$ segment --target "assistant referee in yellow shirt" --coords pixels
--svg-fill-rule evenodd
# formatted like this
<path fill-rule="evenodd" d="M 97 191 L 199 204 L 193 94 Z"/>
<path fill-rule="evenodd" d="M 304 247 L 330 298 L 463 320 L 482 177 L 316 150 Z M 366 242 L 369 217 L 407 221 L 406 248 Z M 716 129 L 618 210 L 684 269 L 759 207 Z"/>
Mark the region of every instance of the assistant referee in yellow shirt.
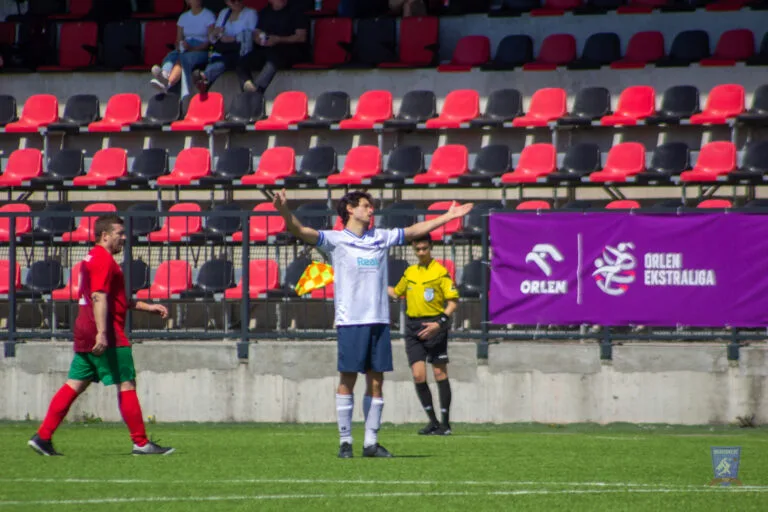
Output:
<path fill-rule="evenodd" d="M 418 432 L 422 435 L 451 435 L 449 416 L 451 397 L 451 389 L 447 371 L 448 355 L 448 332 L 450 325 L 450 317 L 457 308 L 459 295 L 447 269 L 431 256 L 432 242 L 429 236 L 412 241 L 412 246 L 420 263 L 408 267 L 396 287 L 388 289 L 390 297 L 397 299 L 405 296 L 407 302 L 405 334 L 406 352 L 411 367 L 417 393 L 423 407 L 429 418 L 430 423 Z M 431 363 L 438 389 L 443 422 L 438 422 L 433 406 L 432 395 L 427 383 L 426 362 Z"/>

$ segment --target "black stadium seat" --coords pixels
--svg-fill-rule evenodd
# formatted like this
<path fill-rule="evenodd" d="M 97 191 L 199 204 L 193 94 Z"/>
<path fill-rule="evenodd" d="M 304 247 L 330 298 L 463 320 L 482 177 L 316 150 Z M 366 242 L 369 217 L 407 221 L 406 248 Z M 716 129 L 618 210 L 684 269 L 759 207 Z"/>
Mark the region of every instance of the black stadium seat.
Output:
<path fill-rule="evenodd" d="M 679 124 L 683 119 L 687 119 L 700 111 L 700 104 L 699 91 L 695 86 L 685 85 L 674 86 L 666 90 L 663 96 L 661 107 L 655 114 L 646 118 L 645 121 L 648 124 Z"/>
<path fill-rule="evenodd" d="M 181 292 L 181 299 L 202 298 L 210 299 L 216 294 L 223 294 L 226 289 L 234 286 L 234 266 L 232 262 L 228 260 L 214 259 L 205 262 L 199 270 L 196 282 L 191 289 Z"/>
<path fill-rule="evenodd" d="M 70 231 L 74 230 L 74 217 L 55 216 L 45 217 L 40 216 L 32 232 L 21 235 L 21 243 L 25 243 L 42 242 L 48 244 L 52 242 L 54 238 Z M 67 203 L 57 203 L 53 204 L 48 204 L 42 212 L 72 212 L 73 210 L 71 205 Z"/>
<path fill-rule="evenodd" d="M 137 259 L 131 260 L 130 275 L 131 291 L 133 295 L 139 290 L 150 287 L 150 271 L 148 266 L 144 261 Z"/>
<path fill-rule="evenodd" d="M 133 237 L 139 237 L 146 236 L 157 229 L 158 225 L 158 220 L 157 216 L 141 215 L 137 215 L 131 218 L 131 222 L 132 226 L 130 231 Z M 151 203 L 134 203 L 127 208 L 126 212 L 152 212 L 157 213 L 156 205 Z"/>
<path fill-rule="evenodd" d="M 146 185 L 151 181 L 157 180 L 158 177 L 168 174 L 169 170 L 169 159 L 167 151 L 163 148 L 149 148 L 141 151 L 135 158 L 132 165 L 130 175 L 116 179 L 118 184 L 142 185 Z"/>
<path fill-rule="evenodd" d="M 245 131 L 248 126 L 265 117 L 265 108 L 263 94 L 256 92 L 240 92 L 232 99 L 224 121 L 217 122 L 214 126 L 217 129 L 226 129 L 232 131 Z"/>
<path fill-rule="evenodd" d="M 303 225 L 318 230 L 326 230 L 331 228 L 330 213 L 326 203 L 322 202 L 310 202 L 299 205 L 294 211 L 296 217 Z M 296 242 L 296 238 L 288 232 L 277 233 L 275 240 L 278 245 L 285 245 Z"/>
<path fill-rule="evenodd" d="M 204 185 L 225 184 L 223 185 L 231 184 L 233 180 L 239 179 L 248 174 L 253 173 L 253 157 L 250 149 L 243 147 L 233 147 L 225 150 L 219 154 L 214 170 L 213 175 L 204 177 L 199 179 L 200 184 Z"/>
<path fill-rule="evenodd" d="M 9 123 L 16 121 L 18 118 L 16 101 L 14 97 L 9 95 L 0 95 L 0 127 L 2 127 Z"/>
<path fill-rule="evenodd" d="M 761 42 L 758 52 L 746 61 L 746 65 L 750 66 L 759 65 L 768 65 L 768 30 L 764 35 Z"/>
<path fill-rule="evenodd" d="M 744 153 L 743 162 L 737 171 L 731 171 L 728 175 L 728 181 L 732 183 L 745 184 L 753 184 L 762 183 L 766 174 L 768 174 L 768 140 L 752 141 L 745 148 Z"/>
<path fill-rule="evenodd" d="M 482 260 L 473 260 L 464 266 L 462 273 L 462 278 L 461 282 L 458 286 L 459 296 L 465 299 L 471 298 L 476 299 L 482 297 L 483 283 L 483 273 L 488 274 L 488 266 Z M 487 282 L 491 281 L 487 277 Z"/>
<path fill-rule="evenodd" d="M 751 108 L 744 113 L 737 116 L 737 122 L 749 125 L 763 126 L 768 125 L 768 84 L 764 84 L 757 88 L 753 95 L 753 98 Z"/>
<path fill-rule="evenodd" d="M 392 18 L 369 18 L 358 20 L 357 25 L 357 30 L 352 49 L 352 62 L 349 67 L 374 67 L 385 62 L 393 62 L 397 60 L 396 43 L 396 20 Z"/>
<path fill-rule="evenodd" d="M 456 243 L 462 243 L 481 242 L 484 231 L 485 216 L 489 215 L 492 210 L 503 210 L 504 206 L 501 202 L 493 201 L 482 201 L 475 204 L 474 208 L 470 212 L 464 219 L 462 228 L 458 231 L 452 234 L 452 240 Z"/>
<path fill-rule="evenodd" d="M 178 94 L 168 93 L 158 93 L 149 99 L 144 116 L 141 120 L 130 125 L 130 130 L 160 130 L 164 127 L 181 118 L 181 102 Z"/>
<path fill-rule="evenodd" d="M 317 186 L 318 179 L 326 178 L 331 174 L 337 172 L 338 167 L 337 162 L 337 156 L 334 148 L 327 146 L 319 146 L 308 149 L 303 157 L 295 175 L 289 176 L 283 179 L 286 186 L 307 186 L 312 185 Z"/>
<path fill-rule="evenodd" d="M 17 297 L 23 299 L 39 298 L 43 295 L 49 294 L 56 289 L 62 287 L 63 283 L 63 272 L 61 264 L 57 260 L 49 259 L 34 262 L 29 268 L 23 288 L 17 291 Z"/>
<path fill-rule="evenodd" d="M 481 147 L 478 153 L 474 164 L 469 173 L 458 177 L 459 184 L 482 186 L 490 186 L 493 178 L 499 177 L 510 170 L 511 162 L 511 154 L 508 146 L 501 144 L 495 144 Z"/>
<path fill-rule="evenodd" d="M 494 91 L 488 96 L 487 105 L 483 115 L 470 121 L 470 126 L 477 127 L 501 127 L 505 122 L 509 122 L 522 115 L 522 98 L 520 92 L 515 89 L 504 89 Z"/>
<path fill-rule="evenodd" d="M 489 16 L 518 16 L 524 12 L 528 12 L 541 6 L 541 0 L 492 0 L 489 11 Z"/>
<path fill-rule="evenodd" d="M 570 69 L 598 69 L 603 66 L 607 66 L 621 58 L 621 45 L 618 34 L 611 32 L 604 32 L 590 35 L 585 44 L 581 57 L 566 66 Z"/>
<path fill-rule="evenodd" d="M 47 172 L 41 176 L 33 180 L 33 185 L 54 186 L 59 186 L 63 185 L 65 181 L 74 179 L 76 177 L 84 174 L 84 154 L 82 150 L 78 149 L 62 149 L 55 153 L 50 159 L 48 165 Z"/>
<path fill-rule="evenodd" d="M 414 204 L 409 202 L 396 202 L 376 211 L 376 217 L 382 219 L 377 223 L 378 227 L 390 229 L 399 228 L 405 228 L 417 222 L 417 215 L 413 212 L 417 209 Z"/>
<path fill-rule="evenodd" d="M 276 290 L 267 290 L 267 297 L 290 298 L 297 298 L 295 287 L 307 266 L 311 264 L 313 261 L 305 256 L 299 256 L 290 263 L 286 269 L 284 279 L 281 287 Z"/>
<path fill-rule="evenodd" d="M 46 126 L 48 131 L 57 132 L 78 132 L 82 126 L 84 127 L 100 118 L 100 106 L 98 98 L 94 95 L 88 94 L 78 94 L 70 97 L 66 103 L 63 114 L 59 120 Z"/>
<path fill-rule="evenodd" d="M 678 176 L 683 172 L 690 169 L 690 151 L 687 145 L 682 142 L 668 142 L 657 147 L 654 151 L 646 171 L 638 174 L 634 176 L 635 181 L 641 183 L 669 183 L 673 177 Z"/>
<path fill-rule="evenodd" d="M 604 116 L 611 112 L 611 104 L 609 90 L 603 87 L 590 87 L 579 90 L 574 101 L 574 106 L 570 114 L 557 120 L 558 126 L 572 126 L 591 125 L 593 121 L 597 121 Z"/>
<path fill-rule="evenodd" d="M 398 283 L 404 274 L 409 265 L 407 261 L 402 259 L 388 259 L 388 286 L 395 287 Z"/>
<path fill-rule="evenodd" d="M 224 203 L 215 205 L 212 209 L 213 212 L 231 212 L 237 214 L 230 216 L 210 216 L 205 218 L 205 227 L 201 232 L 189 234 L 189 242 L 196 243 L 210 242 L 219 243 L 225 242 L 226 238 L 241 230 L 242 224 L 239 214 L 243 211 L 237 203 Z"/>
<path fill-rule="evenodd" d="M 609 11 L 615 10 L 620 7 L 626 4 L 626 0 L 587 0 L 584 6 L 574 10 L 574 14 L 603 14 Z"/>
<path fill-rule="evenodd" d="M 592 143 L 579 143 L 572 146 L 566 151 L 561 168 L 547 176 L 547 181 L 558 182 L 580 182 L 582 178 L 600 169 L 601 165 L 600 151 L 597 145 Z"/>
<path fill-rule="evenodd" d="M 316 100 L 313 112 L 309 119 L 298 122 L 299 128 L 326 128 L 332 125 L 350 117 L 350 100 L 349 95 L 345 92 L 339 91 L 323 92 Z"/>
<path fill-rule="evenodd" d="M 384 122 L 384 127 L 411 129 L 416 128 L 419 123 L 423 123 L 437 115 L 435 93 L 431 91 L 421 90 L 417 91 L 410 91 L 403 96 L 399 111 L 393 119 Z"/>
<path fill-rule="evenodd" d="M 372 178 L 372 183 L 376 184 L 380 186 L 389 183 L 393 184 L 397 183 L 402 184 L 405 180 L 423 172 L 424 170 L 424 156 L 420 147 L 416 146 L 398 146 L 392 150 L 386 162 L 384 171 Z"/>
<path fill-rule="evenodd" d="M 498 45 L 495 55 L 492 60 L 480 66 L 482 70 L 490 71 L 503 70 L 512 70 L 534 60 L 533 47 L 533 42 L 530 36 L 519 34 L 512 34 L 504 37 Z"/>
<path fill-rule="evenodd" d="M 128 66 L 134 66 L 140 64 L 141 60 L 141 38 L 142 28 L 140 23 L 135 20 L 126 20 L 107 23 L 104 28 L 103 35 L 103 63 L 105 67 L 114 70 L 118 70 Z"/>
<path fill-rule="evenodd" d="M 688 30 L 678 33 L 674 38 L 669 55 L 659 60 L 656 64 L 657 67 L 681 67 L 690 65 L 710 56 L 710 50 L 709 37 L 707 32 L 703 30 Z"/>

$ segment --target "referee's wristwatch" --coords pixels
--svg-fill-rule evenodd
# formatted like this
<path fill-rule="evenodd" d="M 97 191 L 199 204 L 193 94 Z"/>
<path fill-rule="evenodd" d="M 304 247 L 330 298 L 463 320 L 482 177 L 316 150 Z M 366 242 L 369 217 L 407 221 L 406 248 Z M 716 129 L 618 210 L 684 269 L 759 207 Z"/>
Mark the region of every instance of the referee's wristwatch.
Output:
<path fill-rule="evenodd" d="M 437 321 L 439 324 L 441 329 L 447 329 L 450 325 L 450 319 L 447 315 L 443 314 L 441 314 L 438 319 Z"/>

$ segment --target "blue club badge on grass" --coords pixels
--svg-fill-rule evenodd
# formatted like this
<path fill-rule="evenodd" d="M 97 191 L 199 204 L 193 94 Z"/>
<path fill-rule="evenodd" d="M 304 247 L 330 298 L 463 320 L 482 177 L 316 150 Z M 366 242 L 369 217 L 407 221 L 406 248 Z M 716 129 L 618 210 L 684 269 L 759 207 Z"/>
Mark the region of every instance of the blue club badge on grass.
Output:
<path fill-rule="evenodd" d="M 742 485 L 742 483 L 738 478 L 738 474 L 740 462 L 740 457 L 741 447 L 711 447 L 712 464 L 715 478 L 710 482 L 709 486 L 719 485 L 721 486 Z"/>

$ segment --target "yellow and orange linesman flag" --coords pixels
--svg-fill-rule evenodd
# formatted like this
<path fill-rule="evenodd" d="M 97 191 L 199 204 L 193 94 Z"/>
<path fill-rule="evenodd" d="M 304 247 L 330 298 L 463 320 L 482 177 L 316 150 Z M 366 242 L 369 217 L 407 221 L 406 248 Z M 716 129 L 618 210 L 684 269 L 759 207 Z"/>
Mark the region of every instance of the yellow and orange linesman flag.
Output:
<path fill-rule="evenodd" d="M 334 281 L 334 275 L 332 266 L 321 262 L 312 262 L 304 271 L 295 287 L 296 294 L 300 296 L 310 293 L 312 290 L 322 288 Z"/>

